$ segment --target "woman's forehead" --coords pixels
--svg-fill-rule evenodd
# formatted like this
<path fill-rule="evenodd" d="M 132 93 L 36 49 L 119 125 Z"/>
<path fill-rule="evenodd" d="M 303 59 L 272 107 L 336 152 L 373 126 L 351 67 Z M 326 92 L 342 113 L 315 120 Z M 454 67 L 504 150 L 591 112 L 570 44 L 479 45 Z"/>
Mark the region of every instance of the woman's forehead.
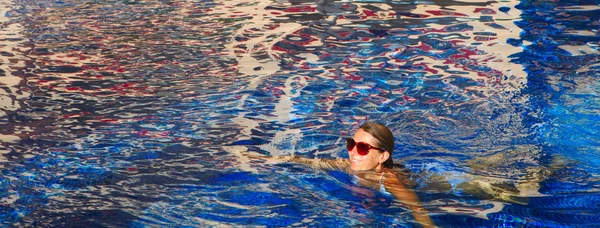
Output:
<path fill-rule="evenodd" d="M 357 142 L 365 142 L 371 144 L 375 144 L 379 141 L 370 134 L 361 129 L 358 129 L 355 133 L 353 139 Z"/>

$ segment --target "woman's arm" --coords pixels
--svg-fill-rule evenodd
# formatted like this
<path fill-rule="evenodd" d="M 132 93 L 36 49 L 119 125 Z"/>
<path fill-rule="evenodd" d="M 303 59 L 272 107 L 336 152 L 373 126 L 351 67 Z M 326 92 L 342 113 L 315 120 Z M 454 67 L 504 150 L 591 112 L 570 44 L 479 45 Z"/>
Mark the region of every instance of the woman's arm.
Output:
<path fill-rule="evenodd" d="M 416 221 L 420 223 L 424 227 L 435 227 L 435 225 L 429 216 L 428 212 L 423 207 L 418 198 L 416 194 L 413 190 L 406 187 L 397 177 L 393 172 L 384 172 L 383 183 L 386 190 L 390 193 L 398 200 L 404 204 L 408 206 L 412 214 Z"/>
<path fill-rule="evenodd" d="M 323 169 L 327 170 L 338 169 L 343 169 L 347 167 L 347 161 L 342 159 L 331 159 L 313 158 L 309 158 L 298 156 L 292 155 L 287 156 L 272 156 L 271 159 L 286 162 L 291 162 L 305 164 L 317 169 Z"/>
<path fill-rule="evenodd" d="M 264 160 L 266 164 L 274 164 L 289 163 L 289 162 L 305 164 L 317 169 L 324 169 L 328 170 L 335 169 L 345 169 L 348 165 L 347 160 L 343 159 L 332 159 L 312 158 L 308 158 L 300 156 L 293 155 L 275 156 L 268 155 L 264 155 L 257 153 L 241 152 L 244 156 L 251 159 Z"/>

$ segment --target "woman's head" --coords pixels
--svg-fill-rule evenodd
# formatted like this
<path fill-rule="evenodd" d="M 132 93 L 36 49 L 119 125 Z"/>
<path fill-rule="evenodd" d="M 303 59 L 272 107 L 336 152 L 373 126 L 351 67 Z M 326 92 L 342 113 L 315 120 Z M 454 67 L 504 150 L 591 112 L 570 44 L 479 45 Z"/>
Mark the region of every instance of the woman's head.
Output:
<path fill-rule="evenodd" d="M 348 143 L 348 147 L 352 170 L 371 170 L 383 168 L 393 168 L 393 161 L 391 155 L 394 149 L 394 138 L 392 132 L 385 125 L 375 122 L 368 122 L 360 127 L 356 132 L 353 137 Z"/>

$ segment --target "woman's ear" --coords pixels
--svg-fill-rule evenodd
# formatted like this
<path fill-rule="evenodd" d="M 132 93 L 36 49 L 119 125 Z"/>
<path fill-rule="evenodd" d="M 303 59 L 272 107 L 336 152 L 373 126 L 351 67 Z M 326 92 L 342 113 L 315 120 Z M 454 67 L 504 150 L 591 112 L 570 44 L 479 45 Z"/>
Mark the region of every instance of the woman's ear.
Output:
<path fill-rule="evenodd" d="M 384 152 L 381 157 L 379 163 L 383 163 L 388 160 L 388 159 L 390 155 L 391 154 L 387 151 L 384 151 Z"/>

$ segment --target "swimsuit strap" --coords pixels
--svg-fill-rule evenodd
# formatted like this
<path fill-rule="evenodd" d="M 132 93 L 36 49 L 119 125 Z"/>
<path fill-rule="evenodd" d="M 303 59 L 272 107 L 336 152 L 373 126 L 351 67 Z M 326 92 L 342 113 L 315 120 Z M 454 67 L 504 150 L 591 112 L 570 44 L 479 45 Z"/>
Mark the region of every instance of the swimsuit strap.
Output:
<path fill-rule="evenodd" d="M 383 179 L 384 173 L 383 171 L 382 173 L 379 180 L 379 191 L 386 194 L 389 194 L 389 192 L 387 192 L 383 183 Z"/>

